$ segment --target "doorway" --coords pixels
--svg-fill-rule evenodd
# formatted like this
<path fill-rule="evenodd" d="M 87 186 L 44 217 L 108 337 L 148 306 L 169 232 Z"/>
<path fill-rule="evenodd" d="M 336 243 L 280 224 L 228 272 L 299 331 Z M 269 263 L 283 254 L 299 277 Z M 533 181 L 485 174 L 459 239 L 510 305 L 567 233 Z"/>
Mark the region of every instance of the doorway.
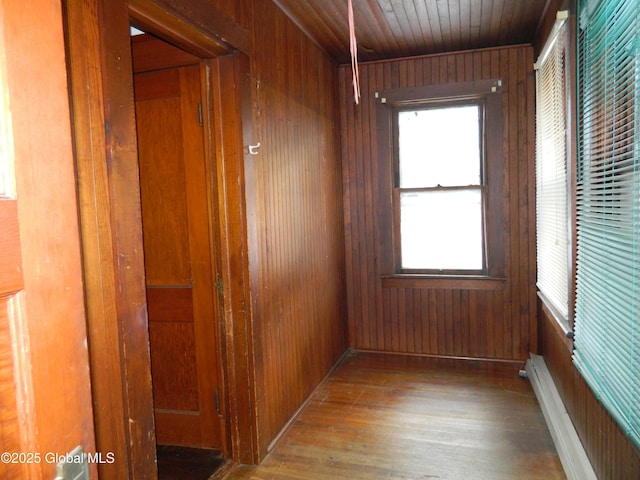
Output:
<path fill-rule="evenodd" d="M 219 246 L 215 232 L 216 218 L 210 156 L 205 139 L 210 129 L 204 114 L 207 66 L 201 59 L 148 34 L 132 36 L 132 47 L 144 254 L 146 296 L 148 312 L 152 384 L 159 478 L 178 478 L 170 472 L 179 472 L 186 461 L 190 470 L 201 470 L 206 479 L 221 462 L 226 420 L 221 399 L 223 372 L 223 359 L 220 340 L 221 313 L 219 283 Z"/>
<path fill-rule="evenodd" d="M 219 295 L 222 363 L 219 398 L 223 458 L 242 463 L 254 463 L 258 460 L 251 312 L 247 216 L 245 198 L 245 144 L 252 143 L 249 35 L 233 22 L 216 24 L 216 32 L 203 32 L 194 26 L 195 13 L 184 15 L 148 0 L 114 0 L 107 2 L 64 1 L 64 6 L 80 218 L 91 381 L 97 451 L 114 452 L 119 461 L 97 466 L 103 478 L 154 478 L 157 474 L 154 411 L 151 381 L 151 370 L 140 200 L 138 152 L 134 108 L 130 23 L 137 25 L 193 53 L 206 65 L 208 74 L 204 121 L 213 127 L 207 134 L 205 149 L 209 149 L 211 189 L 216 193 L 210 203 L 219 213 L 215 230 L 219 233 L 220 282 L 213 283 Z M 216 12 L 215 8 L 207 5 L 207 16 Z"/>

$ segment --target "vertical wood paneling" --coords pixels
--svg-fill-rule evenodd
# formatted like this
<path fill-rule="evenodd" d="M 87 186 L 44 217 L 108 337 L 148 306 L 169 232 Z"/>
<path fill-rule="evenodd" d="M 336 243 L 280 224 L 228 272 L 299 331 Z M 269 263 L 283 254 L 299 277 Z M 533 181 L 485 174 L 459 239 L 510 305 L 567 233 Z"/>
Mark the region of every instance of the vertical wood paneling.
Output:
<path fill-rule="evenodd" d="M 623 480 L 640 478 L 640 451 L 631 441 L 604 408 L 572 363 L 571 353 L 554 320 L 542 304 L 538 301 L 541 352 L 550 371 L 569 415 L 576 429 L 598 479 L 603 480 Z"/>
<path fill-rule="evenodd" d="M 254 337 L 256 344 L 256 372 L 259 456 L 263 457 L 269 444 L 346 349 L 346 301 L 341 162 L 338 140 L 337 67 L 271 2 L 254 2 L 253 56 L 254 118 L 255 143 L 260 142 L 259 155 L 252 158 L 254 172 L 253 183 L 246 185 L 255 204 L 248 207 L 261 213 L 256 240 L 259 260 L 251 273 Z M 359 203 L 367 199 L 354 192 L 346 199 L 346 203 Z M 350 166 L 356 175 L 362 173 L 362 164 Z M 357 151 L 361 158 L 365 142 L 358 142 Z M 344 122 L 354 121 L 344 113 Z M 372 218 L 362 220 L 365 226 Z"/>
<path fill-rule="evenodd" d="M 354 348 L 448 356 L 481 357 L 517 360 L 526 358 L 530 350 L 535 350 L 535 255 L 533 183 L 534 108 L 531 46 L 519 46 L 362 64 L 360 68 L 362 103 L 356 107 L 352 101 L 351 70 L 348 65 L 339 69 L 342 128 L 343 183 L 345 203 L 345 227 L 350 346 Z M 382 287 L 380 258 L 388 254 L 381 243 L 379 224 L 378 188 L 382 162 L 376 153 L 378 144 L 374 92 L 398 87 L 423 86 L 500 78 L 503 82 L 503 180 L 505 281 L 502 290 L 468 290 L 463 287 L 430 289 Z"/>

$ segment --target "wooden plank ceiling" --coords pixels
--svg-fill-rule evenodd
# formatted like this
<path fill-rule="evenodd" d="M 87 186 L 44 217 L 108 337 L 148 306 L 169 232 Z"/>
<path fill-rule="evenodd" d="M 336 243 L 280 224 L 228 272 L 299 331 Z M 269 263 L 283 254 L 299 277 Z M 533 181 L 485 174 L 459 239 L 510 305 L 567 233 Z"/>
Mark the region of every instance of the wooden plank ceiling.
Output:
<path fill-rule="evenodd" d="M 353 0 L 355 30 L 358 46 L 358 60 L 367 61 L 499 46 L 532 43 L 548 0 Z M 347 0 L 274 0 L 277 5 L 310 37 L 337 62 L 342 64 L 350 62 Z"/>

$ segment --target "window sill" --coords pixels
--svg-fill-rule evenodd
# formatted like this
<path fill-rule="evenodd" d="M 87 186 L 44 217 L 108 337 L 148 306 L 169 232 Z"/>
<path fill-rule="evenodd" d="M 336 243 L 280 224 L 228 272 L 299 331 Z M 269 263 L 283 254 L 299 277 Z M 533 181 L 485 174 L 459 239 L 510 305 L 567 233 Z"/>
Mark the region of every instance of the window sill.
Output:
<path fill-rule="evenodd" d="M 410 288 L 449 289 L 472 290 L 504 290 L 507 279 L 491 277 L 468 275 L 470 276 L 458 275 L 453 276 L 431 275 L 405 274 L 394 274 L 390 275 L 381 275 L 382 288 Z"/>

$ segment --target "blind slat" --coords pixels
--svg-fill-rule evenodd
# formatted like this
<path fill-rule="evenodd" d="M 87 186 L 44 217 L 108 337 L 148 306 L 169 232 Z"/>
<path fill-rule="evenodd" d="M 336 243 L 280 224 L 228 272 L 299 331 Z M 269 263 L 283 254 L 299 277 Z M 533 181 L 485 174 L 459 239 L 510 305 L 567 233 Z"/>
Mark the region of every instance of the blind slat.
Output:
<path fill-rule="evenodd" d="M 606 408 L 636 445 L 640 446 L 640 382 L 637 377 L 640 366 L 640 29 L 640 4 L 635 0 L 580 0 L 578 5 L 580 22 L 578 45 L 578 180 L 576 196 L 577 242 L 575 333 L 574 361 L 578 369 Z"/>

